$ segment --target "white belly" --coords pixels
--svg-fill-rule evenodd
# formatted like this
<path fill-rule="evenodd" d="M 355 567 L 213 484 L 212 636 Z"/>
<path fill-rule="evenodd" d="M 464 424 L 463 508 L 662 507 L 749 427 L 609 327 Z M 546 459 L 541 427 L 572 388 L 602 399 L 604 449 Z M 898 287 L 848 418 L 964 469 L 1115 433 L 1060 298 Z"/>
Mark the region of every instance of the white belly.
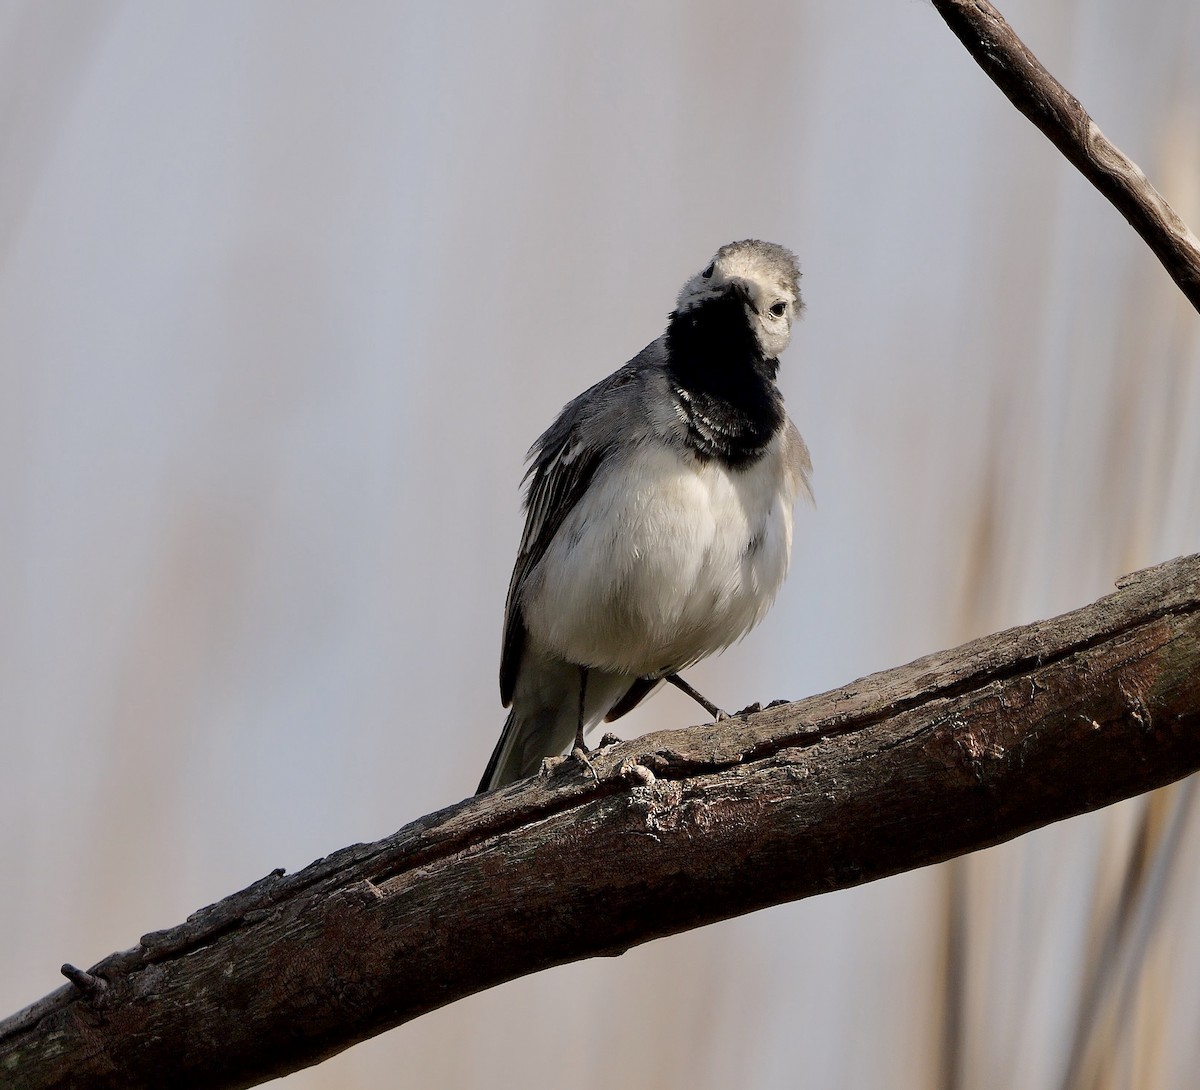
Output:
<path fill-rule="evenodd" d="M 529 580 L 522 598 L 526 627 L 533 640 L 570 662 L 643 676 L 672 673 L 730 645 L 757 623 L 769 608 L 786 574 L 790 554 L 794 486 L 783 468 L 781 435 L 758 462 L 743 471 L 730 470 L 715 462 L 701 463 L 660 444 L 646 445 L 615 471 L 603 471 L 565 521 Z"/>

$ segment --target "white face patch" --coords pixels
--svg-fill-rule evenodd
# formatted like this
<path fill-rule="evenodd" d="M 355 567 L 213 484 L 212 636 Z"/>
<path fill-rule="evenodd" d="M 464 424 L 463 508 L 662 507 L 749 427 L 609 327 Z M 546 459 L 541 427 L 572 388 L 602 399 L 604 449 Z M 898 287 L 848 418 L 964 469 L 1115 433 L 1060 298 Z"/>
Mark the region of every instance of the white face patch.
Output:
<path fill-rule="evenodd" d="M 799 270 L 794 255 L 783 247 L 754 240 L 728 244 L 720 249 L 708 266 L 685 284 L 679 295 L 676 308 L 680 314 L 706 302 L 723 297 L 738 286 L 747 298 L 747 316 L 764 356 L 771 359 L 777 358 L 789 344 L 792 321 L 802 307 L 798 287 Z"/>

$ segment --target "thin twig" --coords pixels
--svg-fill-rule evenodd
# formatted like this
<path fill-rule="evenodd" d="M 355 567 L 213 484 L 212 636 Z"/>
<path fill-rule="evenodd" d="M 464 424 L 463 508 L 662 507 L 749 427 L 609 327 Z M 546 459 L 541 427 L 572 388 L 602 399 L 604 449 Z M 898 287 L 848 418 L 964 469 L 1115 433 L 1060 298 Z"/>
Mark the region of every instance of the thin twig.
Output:
<path fill-rule="evenodd" d="M 1106 138 L 1079 102 L 1048 72 L 988 0 L 932 0 L 936 9 L 983 70 L 1018 109 L 1044 133 L 1073 165 L 1116 207 L 1149 246 L 1190 303 L 1200 312 L 1200 241 L 1136 165 Z"/>

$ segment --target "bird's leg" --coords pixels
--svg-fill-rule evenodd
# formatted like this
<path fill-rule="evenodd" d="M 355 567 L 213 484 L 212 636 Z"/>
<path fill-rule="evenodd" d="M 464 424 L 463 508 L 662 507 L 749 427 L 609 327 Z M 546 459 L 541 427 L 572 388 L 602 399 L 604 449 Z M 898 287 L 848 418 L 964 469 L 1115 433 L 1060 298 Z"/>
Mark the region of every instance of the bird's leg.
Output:
<path fill-rule="evenodd" d="M 581 664 L 578 668 L 579 678 L 579 694 L 577 728 L 576 735 L 572 751 L 572 756 L 580 760 L 587 768 L 598 783 L 598 777 L 588 757 L 588 750 L 584 737 L 585 713 L 585 699 L 587 684 L 587 668 Z"/>
<path fill-rule="evenodd" d="M 584 737 L 585 709 L 585 699 L 587 683 L 587 668 L 581 665 L 578 667 L 579 679 L 579 689 L 577 730 L 573 749 L 580 749 L 584 754 L 588 752 Z"/>
<path fill-rule="evenodd" d="M 700 705 L 713 717 L 714 721 L 718 721 L 729 718 L 728 714 L 707 699 L 677 674 L 673 673 L 665 675 L 663 679 L 673 685 Z"/>

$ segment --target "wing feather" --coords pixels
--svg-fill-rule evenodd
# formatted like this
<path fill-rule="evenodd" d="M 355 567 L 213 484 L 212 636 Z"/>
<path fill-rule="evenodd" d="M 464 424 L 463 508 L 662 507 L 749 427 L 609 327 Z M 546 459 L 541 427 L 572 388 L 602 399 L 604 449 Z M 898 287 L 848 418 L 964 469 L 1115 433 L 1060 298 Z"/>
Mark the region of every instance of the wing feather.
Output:
<path fill-rule="evenodd" d="M 529 454 L 530 464 L 525 476 L 528 486 L 525 501 L 526 521 L 507 596 L 500 675 L 501 698 L 506 707 L 511 703 L 527 634 L 519 600 L 525 581 L 546 552 L 559 528 L 584 494 L 613 448 L 613 440 L 602 441 L 600 435 L 615 436 L 612 427 L 592 426 L 614 408 L 614 392 L 635 382 L 641 370 L 636 360 L 595 385 L 566 406 L 554 424 L 535 443 Z"/>

